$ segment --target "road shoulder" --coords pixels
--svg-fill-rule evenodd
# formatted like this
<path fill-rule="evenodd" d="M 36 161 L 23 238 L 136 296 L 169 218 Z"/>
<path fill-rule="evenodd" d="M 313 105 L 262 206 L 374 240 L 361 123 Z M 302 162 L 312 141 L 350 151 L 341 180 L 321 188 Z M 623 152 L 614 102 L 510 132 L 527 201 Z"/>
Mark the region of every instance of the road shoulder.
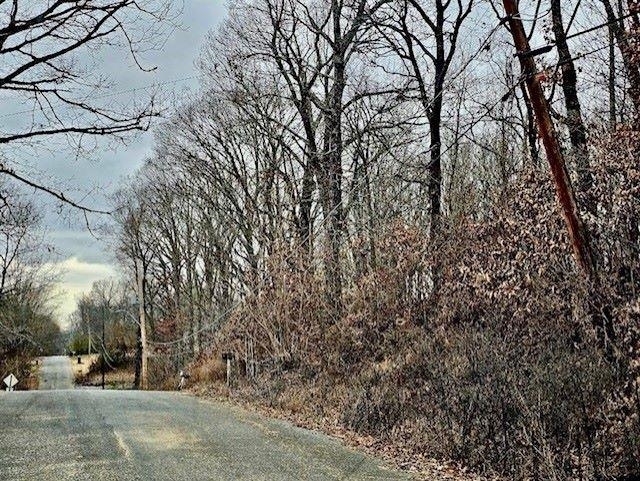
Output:
<path fill-rule="evenodd" d="M 252 422 L 268 420 L 288 423 L 289 425 L 329 437 L 339 442 L 348 449 L 381 461 L 389 469 L 395 469 L 407 474 L 413 481 L 486 481 L 486 479 L 469 473 L 450 463 L 445 463 L 425 457 L 417 460 L 413 453 L 401 452 L 396 449 L 391 449 L 383 443 L 370 436 L 364 436 L 345 429 L 343 427 L 310 419 L 304 416 L 268 407 L 261 404 L 248 401 L 244 398 L 229 396 L 211 386 L 205 387 L 197 386 L 191 388 L 186 394 L 193 396 L 205 403 L 221 404 L 237 412 L 246 418 L 248 413 Z"/>

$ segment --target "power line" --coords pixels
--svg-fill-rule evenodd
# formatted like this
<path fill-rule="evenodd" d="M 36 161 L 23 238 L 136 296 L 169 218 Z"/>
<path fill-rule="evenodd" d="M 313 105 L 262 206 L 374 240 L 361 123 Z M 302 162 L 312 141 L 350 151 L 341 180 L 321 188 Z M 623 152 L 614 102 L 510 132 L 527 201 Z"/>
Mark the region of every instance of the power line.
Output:
<path fill-rule="evenodd" d="M 601 28 L 607 27 L 618 23 L 624 20 L 633 16 L 633 14 L 629 13 L 618 18 L 590 28 L 565 36 L 567 40 L 572 39 L 597 30 Z"/>
<path fill-rule="evenodd" d="M 196 335 L 218 326 L 222 320 L 243 304 L 244 298 L 234 303 L 215 318 L 215 320 L 207 324 L 196 331 L 192 332 L 185 336 L 171 341 L 157 341 L 159 342 L 150 341 L 149 344 L 154 346 L 165 347 L 179 344 L 187 341 Z M 449 146 L 437 157 L 440 159 L 452 149 L 456 142 L 464 138 L 473 128 L 477 122 L 481 120 L 494 110 L 503 101 L 501 97 L 495 102 L 478 118 L 476 123 L 471 124 L 466 130 L 457 136 Z M 338 204 L 330 212 L 331 215 L 343 204 L 348 195 L 354 192 L 359 185 L 355 185 L 346 193 Z M 265 280 L 249 292 L 249 294 L 255 294 L 258 290 L 266 285 Z M 402 187 L 392 200 L 396 199 L 405 191 L 407 187 Z M 325 216 L 319 226 L 321 228 L 330 216 Z M 368 178 L 371 174 L 369 170 L 369 173 L 361 178 L 360 182 Z M 311 232 L 300 244 L 302 245 L 311 237 Z M 288 255 L 281 263 L 283 264 L 292 258 Z M 314 265 L 318 260 L 317 258 L 312 260 L 310 267 L 314 267 Z M 510 88 L 512 90 L 517 89 L 519 82 Z M 431 148 L 424 152 L 426 153 L 430 152 Z"/>
<path fill-rule="evenodd" d="M 610 21 L 566 36 L 566 40 L 573 39 L 600 29 L 606 27 L 611 26 L 634 15 L 630 13 Z M 542 46 L 530 49 L 528 52 L 517 52 L 514 56 L 537 56 L 551 51 L 556 46 L 556 42 L 552 42 L 552 43 Z"/>
<path fill-rule="evenodd" d="M 168 85 L 172 85 L 190 80 L 193 80 L 199 78 L 197 75 L 190 76 L 162 82 L 158 82 L 139 87 L 122 90 L 91 97 L 92 100 L 99 100 L 116 97 L 125 94 L 134 93 L 145 90 L 145 91 L 155 87 L 163 87 Z M 32 108 L 0 115 L 0 118 L 5 118 L 30 113 L 32 113 L 37 108 Z"/>
<path fill-rule="evenodd" d="M 218 326 L 222 320 L 236 309 L 242 305 L 244 298 L 233 303 L 212 321 L 182 337 L 169 341 L 150 341 L 148 344 L 159 347 L 164 347 L 185 343 L 193 337 Z M 508 88 L 508 92 L 489 106 L 484 108 L 484 112 L 477 112 L 474 116 L 474 122 L 455 138 L 447 148 L 439 156 L 439 160 L 450 151 L 458 141 L 466 137 L 469 132 L 517 89 L 524 79 L 522 76 L 518 81 Z M 333 213 L 343 205 L 346 199 L 359 187 L 361 182 L 369 178 L 371 171 L 359 179 L 334 207 L 321 221 L 313 230 L 318 230 L 323 227 Z M 487 43 L 504 21 L 500 22 L 489 34 L 478 49 L 449 81 L 448 87 L 464 72 L 469 65 L 484 49 Z M 577 60 L 593 54 L 608 48 L 611 44 L 606 45 L 583 53 L 563 62 L 558 62 L 554 67 L 556 68 L 572 60 Z M 614 22 L 608 22 L 571 35 L 566 38 L 574 38 L 612 24 Z M 247 294 L 254 294 L 266 285 L 266 278 L 251 290 Z M 300 243 L 300 247 L 306 243 L 316 232 L 309 232 Z M 391 199 L 394 200 L 404 193 L 407 187 L 405 186 Z M 292 259 L 291 254 L 280 262 L 285 263 Z M 630 16 L 626 15 L 615 20 L 615 23 Z M 433 104 L 438 97 L 434 97 L 429 104 Z M 542 73 L 546 70 L 540 70 L 533 75 Z M 318 261 L 318 259 L 313 259 L 311 266 Z M 427 154 L 431 148 L 423 152 Z M 551 48 L 556 44 L 551 44 Z"/>
<path fill-rule="evenodd" d="M 563 61 L 556 62 L 555 64 L 545 68 L 537 71 L 531 74 L 535 76 L 547 72 L 551 69 L 555 69 L 557 73 L 557 71 L 560 67 L 576 60 L 579 60 L 593 54 L 601 52 L 601 51 L 609 48 L 613 43 L 607 43 L 607 44 L 571 57 Z M 507 100 L 514 91 L 510 87 L 502 98 L 503 102 Z M 523 82 L 526 77 L 521 77 L 516 84 L 516 86 Z"/>
<path fill-rule="evenodd" d="M 242 305 L 245 299 L 241 299 L 233 303 L 213 320 L 197 330 L 191 332 L 187 335 L 171 341 L 150 341 L 148 345 L 163 347 L 175 345 L 185 342 L 197 335 L 213 328 L 217 327 L 222 320 L 236 309 Z M 450 78 L 447 86 L 435 97 L 430 102 L 431 106 L 457 78 L 465 72 L 470 63 L 484 51 L 487 44 L 491 38 L 498 30 L 502 26 L 503 22 L 499 22 L 487 36 L 475 53 L 471 55 L 455 75 Z M 359 179 L 358 183 L 355 183 L 349 191 L 344 193 L 341 199 L 323 218 L 317 227 L 318 229 L 323 227 L 328 220 L 344 203 L 348 196 L 354 192 L 358 188 L 360 183 L 369 178 L 371 171 Z M 266 279 L 250 290 L 248 294 L 255 294 L 260 289 L 266 285 Z M 309 232 L 299 243 L 299 247 L 302 247 L 311 237 L 314 232 Z M 440 160 L 453 146 L 449 146 L 446 150 L 439 155 Z M 292 258 L 291 254 L 281 261 L 283 265 Z M 491 109 L 495 108 L 501 101 L 501 100 L 492 105 Z M 317 258 L 312 261 L 311 267 L 319 260 Z M 424 152 L 425 154 L 433 149 L 431 148 Z M 465 133 L 472 128 L 471 125 Z M 487 111 L 482 117 L 488 114 Z"/>

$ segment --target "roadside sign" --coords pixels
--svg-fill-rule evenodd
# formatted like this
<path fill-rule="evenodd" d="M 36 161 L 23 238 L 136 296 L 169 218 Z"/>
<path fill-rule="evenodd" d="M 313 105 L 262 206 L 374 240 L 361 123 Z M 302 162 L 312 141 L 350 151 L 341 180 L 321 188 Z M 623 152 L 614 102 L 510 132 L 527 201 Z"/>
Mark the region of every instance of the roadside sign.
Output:
<path fill-rule="evenodd" d="M 7 391 L 13 391 L 13 388 L 17 385 L 19 381 L 18 380 L 13 374 L 9 374 L 3 381 L 7 387 Z"/>

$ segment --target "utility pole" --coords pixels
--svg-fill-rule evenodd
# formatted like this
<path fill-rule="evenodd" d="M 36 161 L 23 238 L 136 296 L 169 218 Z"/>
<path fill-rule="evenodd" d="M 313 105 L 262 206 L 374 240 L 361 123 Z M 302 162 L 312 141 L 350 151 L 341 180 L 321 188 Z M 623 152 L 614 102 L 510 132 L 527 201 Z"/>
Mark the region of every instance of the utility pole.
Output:
<path fill-rule="evenodd" d="M 139 308 L 140 337 L 141 347 L 141 360 L 140 385 L 142 390 L 146 390 L 148 387 L 148 352 L 147 343 L 146 320 L 145 306 L 144 289 L 144 269 L 142 259 L 137 264 L 137 284 Z"/>
<path fill-rule="evenodd" d="M 534 59 L 535 53 L 531 51 L 530 47 L 515 0 L 503 0 L 505 11 L 516 48 L 522 71 L 536 119 L 539 133 L 543 143 L 565 222 L 576 261 L 588 280 L 593 280 L 594 268 L 591 252 L 586 232 L 580 217 L 574 193 L 552 119 L 549 111 L 549 107 L 537 71 L 536 64 Z"/>
<path fill-rule="evenodd" d="M 101 368 L 102 386 L 102 390 L 106 389 L 105 388 L 105 369 L 106 357 L 105 334 L 105 310 L 103 305 L 102 312 L 102 341 L 101 339 L 102 345 L 102 353 Z"/>

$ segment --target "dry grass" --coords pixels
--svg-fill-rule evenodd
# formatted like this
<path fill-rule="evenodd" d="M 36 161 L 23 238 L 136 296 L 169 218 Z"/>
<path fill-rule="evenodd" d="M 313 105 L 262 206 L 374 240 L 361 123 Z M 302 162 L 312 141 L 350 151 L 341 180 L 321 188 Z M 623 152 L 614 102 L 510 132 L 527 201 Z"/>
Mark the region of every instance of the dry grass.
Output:
<path fill-rule="evenodd" d="M 93 354 L 89 355 L 75 356 L 71 359 L 72 371 L 73 369 L 74 378 L 76 381 L 81 378 L 88 374 L 92 364 L 98 360 L 98 354 Z M 78 356 L 82 363 L 78 364 L 77 360 Z"/>
<path fill-rule="evenodd" d="M 134 387 L 135 374 L 133 369 L 125 368 L 106 371 L 105 374 L 105 389 L 126 390 L 133 389 Z M 101 373 L 97 372 L 95 373 L 90 373 L 83 377 L 79 383 L 84 386 L 101 386 L 102 382 L 102 377 Z"/>
<path fill-rule="evenodd" d="M 200 361 L 193 366 L 190 371 L 191 377 L 191 382 L 201 384 L 206 384 L 214 382 L 224 382 L 226 379 L 226 364 L 220 359 L 216 357 L 214 358 L 206 358 Z"/>
<path fill-rule="evenodd" d="M 81 356 L 82 363 L 78 365 L 77 360 L 72 364 L 74 372 L 75 383 L 82 386 L 91 387 L 102 386 L 102 375 L 98 365 L 99 357 L 96 353 L 89 356 Z M 133 365 L 126 365 L 113 369 L 107 369 L 105 372 L 105 387 L 108 389 L 116 389 L 125 390 L 134 388 L 135 376 L 135 371 Z"/>
<path fill-rule="evenodd" d="M 37 359 L 31 361 L 30 367 L 29 376 L 22 381 L 22 388 L 26 390 L 38 390 L 39 386 L 39 377 L 38 375 L 41 363 L 41 360 Z"/>

